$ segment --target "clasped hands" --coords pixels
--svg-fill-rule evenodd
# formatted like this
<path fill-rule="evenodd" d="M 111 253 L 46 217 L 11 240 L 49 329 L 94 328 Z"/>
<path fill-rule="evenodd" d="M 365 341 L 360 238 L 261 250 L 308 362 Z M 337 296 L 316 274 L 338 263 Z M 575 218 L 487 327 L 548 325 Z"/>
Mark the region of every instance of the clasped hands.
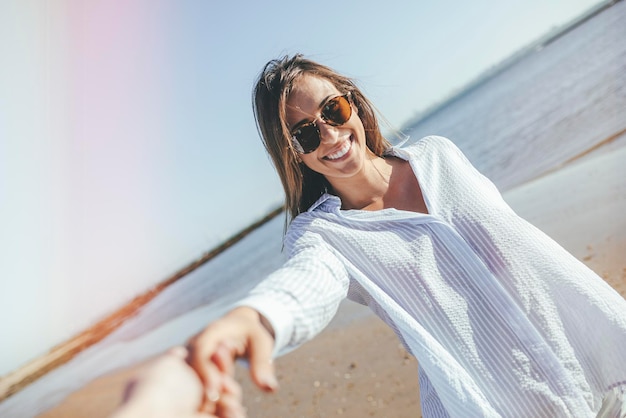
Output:
<path fill-rule="evenodd" d="M 190 339 L 186 347 L 175 347 L 147 364 L 138 375 L 126 385 L 124 400 L 112 418 L 144 417 L 149 418 L 198 418 L 202 417 L 219 418 L 236 418 L 245 417 L 245 410 L 242 404 L 242 393 L 239 384 L 234 380 L 235 362 L 238 357 L 248 359 L 251 377 L 255 384 L 264 391 L 274 392 L 278 387 L 271 359 L 274 345 L 273 330 L 260 314 L 251 308 L 239 307 L 209 325 L 202 331 Z"/>

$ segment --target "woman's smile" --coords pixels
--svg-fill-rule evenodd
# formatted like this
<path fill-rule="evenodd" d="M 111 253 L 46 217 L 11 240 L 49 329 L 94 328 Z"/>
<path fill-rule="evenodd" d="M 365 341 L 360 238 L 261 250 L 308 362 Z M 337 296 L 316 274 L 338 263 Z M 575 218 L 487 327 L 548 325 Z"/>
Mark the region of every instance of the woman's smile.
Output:
<path fill-rule="evenodd" d="M 330 153 L 323 157 L 324 160 L 331 161 L 336 161 L 341 159 L 347 156 L 352 147 L 353 138 L 351 135 L 348 139 L 343 141 L 339 146 L 334 148 Z"/>

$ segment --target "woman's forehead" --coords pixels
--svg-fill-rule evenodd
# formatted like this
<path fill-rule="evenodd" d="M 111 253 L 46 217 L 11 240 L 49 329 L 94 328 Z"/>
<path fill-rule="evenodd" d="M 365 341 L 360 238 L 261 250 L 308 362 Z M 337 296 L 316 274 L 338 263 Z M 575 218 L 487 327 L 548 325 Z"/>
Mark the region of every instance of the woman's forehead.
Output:
<path fill-rule="evenodd" d="M 305 75 L 297 80 L 294 84 L 287 98 L 286 106 L 287 122 L 291 122 L 299 117 L 314 115 L 317 111 L 328 98 L 340 94 L 339 90 L 328 79 L 309 75 Z"/>

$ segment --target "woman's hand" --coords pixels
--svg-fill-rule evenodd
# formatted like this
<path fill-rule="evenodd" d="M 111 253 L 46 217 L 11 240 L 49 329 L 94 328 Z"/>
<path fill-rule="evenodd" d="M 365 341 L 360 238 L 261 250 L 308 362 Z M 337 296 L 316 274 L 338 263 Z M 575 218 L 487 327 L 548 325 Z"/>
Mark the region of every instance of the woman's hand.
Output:
<path fill-rule="evenodd" d="M 137 375 L 126 384 L 124 399 L 111 418 L 141 417 L 146 418 L 188 418 L 245 417 L 245 412 L 241 404 L 241 390 L 236 382 L 228 376 L 222 377 L 223 387 L 219 401 L 211 405 L 210 410 L 200 411 L 203 400 L 203 385 L 195 371 L 185 361 L 188 353 L 184 347 L 175 347 L 151 361 L 141 368 Z"/>
<path fill-rule="evenodd" d="M 220 319 L 212 323 L 188 342 L 188 362 L 197 373 L 205 387 L 205 405 L 216 402 L 224 391 L 225 383 L 224 378 L 234 376 L 234 366 L 236 358 L 247 358 L 252 379 L 258 387 L 266 391 L 275 391 L 278 386 L 272 362 L 272 355 L 274 344 L 273 332 L 268 322 L 254 309 L 246 307 L 240 307 L 231 311 Z"/>

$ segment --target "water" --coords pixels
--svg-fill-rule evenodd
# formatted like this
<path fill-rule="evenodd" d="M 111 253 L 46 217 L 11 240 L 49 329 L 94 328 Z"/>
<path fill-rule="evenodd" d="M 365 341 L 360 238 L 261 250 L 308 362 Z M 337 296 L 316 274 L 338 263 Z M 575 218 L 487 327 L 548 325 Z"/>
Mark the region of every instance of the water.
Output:
<path fill-rule="evenodd" d="M 559 167 L 626 129 L 626 41 L 626 2 L 619 3 L 555 41 L 531 53 L 518 62 L 461 94 L 424 119 L 405 128 L 413 140 L 429 134 L 446 135 L 456 142 L 472 162 L 501 188 L 506 190 Z M 166 289 L 108 337 L 0 404 L 0 417 L 33 417 L 59 402 L 69 393 L 83 386 L 96 377 L 115 369 L 133 364 L 184 341 L 227 310 L 229 305 L 282 263 L 281 242 L 283 219 L 278 216 L 208 263 Z M 611 148 L 610 144 L 596 152 Z"/>
<path fill-rule="evenodd" d="M 556 168 L 626 128 L 626 20 L 626 6 L 621 2 L 562 37 L 524 57 L 521 61 L 455 98 L 434 114 L 404 129 L 413 139 L 435 133 L 451 138 L 477 167 L 503 190 L 508 189 Z"/>

